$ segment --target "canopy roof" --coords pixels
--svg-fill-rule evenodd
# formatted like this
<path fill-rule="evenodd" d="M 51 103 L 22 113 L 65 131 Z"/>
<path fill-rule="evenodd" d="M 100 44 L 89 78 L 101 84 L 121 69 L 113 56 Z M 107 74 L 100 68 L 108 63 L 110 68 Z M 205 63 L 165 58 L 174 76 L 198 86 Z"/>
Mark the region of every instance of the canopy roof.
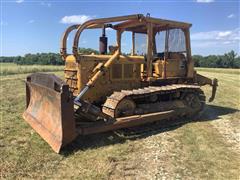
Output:
<path fill-rule="evenodd" d="M 189 23 L 177 21 L 161 19 L 159 18 L 154 18 L 149 16 L 145 16 L 142 14 L 134 14 L 136 15 L 123 16 L 117 17 L 103 18 L 91 20 L 89 21 L 94 21 L 97 23 L 89 25 L 91 26 L 86 27 L 91 29 L 93 28 L 100 28 L 104 26 L 109 27 L 116 30 L 123 29 L 126 31 L 130 31 L 140 33 L 147 33 L 147 25 L 148 23 L 152 23 L 155 31 L 159 31 L 168 29 L 179 28 L 185 29 L 191 27 L 191 24 Z M 125 17 L 122 20 L 121 17 Z M 128 17 L 130 18 L 128 20 L 127 16 Z"/>
<path fill-rule="evenodd" d="M 129 31 L 137 33 L 147 33 L 147 28 L 149 25 L 153 27 L 153 31 L 157 32 L 159 31 L 176 28 L 187 29 L 191 27 L 191 24 L 183 22 L 162 19 L 150 17 L 150 15 L 145 16 L 142 14 L 132 14 L 134 15 L 120 16 L 106 18 L 92 19 L 87 21 L 82 24 L 76 24 L 71 26 L 67 28 L 62 37 L 61 46 L 61 53 L 63 56 L 67 54 L 66 51 L 66 44 L 67 38 L 70 32 L 74 30 L 76 30 L 76 31 L 73 42 L 73 46 L 72 48 L 73 54 L 77 54 L 78 52 L 78 48 L 79 40 L 81 33 L 84 29 L 90 29 L 108 27 L 116 30 L 120 30 Z"/>

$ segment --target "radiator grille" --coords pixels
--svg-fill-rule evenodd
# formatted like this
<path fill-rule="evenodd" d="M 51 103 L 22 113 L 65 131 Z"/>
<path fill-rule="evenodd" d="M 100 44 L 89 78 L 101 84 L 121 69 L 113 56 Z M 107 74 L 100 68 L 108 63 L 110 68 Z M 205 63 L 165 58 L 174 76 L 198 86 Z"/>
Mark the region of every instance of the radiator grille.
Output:
<path fill-rule="evenodd" d="M 134 68 L 133 64 L 124 64 L 124 78 L 127 79 L 133 78 L 133 66 Z"/>
<path fill-rule="evenodd" d="M 115 79 L 122 79 L 122 64 L 113 64 L 112 69 L 112 78 Z"/>

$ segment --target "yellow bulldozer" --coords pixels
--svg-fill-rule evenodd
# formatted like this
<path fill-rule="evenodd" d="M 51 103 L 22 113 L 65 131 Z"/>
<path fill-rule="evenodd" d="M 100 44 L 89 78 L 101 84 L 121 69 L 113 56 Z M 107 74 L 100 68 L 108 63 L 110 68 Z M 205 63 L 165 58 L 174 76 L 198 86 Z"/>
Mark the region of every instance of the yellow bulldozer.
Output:
<path fill-rule="evenodd" d="M 65 67 L 64 71 L 65 79 L 64 81 L 53 74 L 35 73 L 28 76 L 26 80 L 26 100 L 27 106 L 23 116 L 25 120 L 29 123 L 52 148 L 56 153 L 60 152 L 61 148 L 74 140 L 77 136 L 97 133 L 136 126 L 143 124 L 166 119 L 191 117 L 197 114 L 203 110 L 205 103 L 205 96 L 201 86 L 206 85 L 212 86 L 212 94 L 209 101 L 213 101 L 216 93 L 217 84 L 217 80 L 208 78 L 196 73 L 194 69 L 194 63 L 191 56 L 190 35 L 189 31 L 191 24 L 187 23 L 161 19 L 150 17 L 150 15 L 135 14 L 133 15 L 95 19 L 89 20 L 80 25 L 73 25 L 67 28 L 62 37 L 60 54 L 65 62 Z M 98 53 L 85 54 L 79 53 L 79 47 L 80 37 L 83 31 L 89 29 L 99 29 L 99 49 Z M 129 54 L 122 52 L 123 43 L 120 41 L 125 33 L 130 33 L 131 51 Z M 67 53 L 67 41 L 68 37 L 71 32 L 75 32 L 71 54 Z M 116 44 L 108 46 L 108 29 L 116 34 Z"/>

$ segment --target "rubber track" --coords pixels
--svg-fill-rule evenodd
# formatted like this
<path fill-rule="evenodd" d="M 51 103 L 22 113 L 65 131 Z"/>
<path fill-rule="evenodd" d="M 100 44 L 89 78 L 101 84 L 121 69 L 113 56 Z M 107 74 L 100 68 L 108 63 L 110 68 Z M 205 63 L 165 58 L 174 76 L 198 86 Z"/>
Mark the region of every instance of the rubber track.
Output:
<path fill-rule="evenodd" d="M 168 94 L 179 92 L 183 93 L 186 92 L 197 92 L 199 95 L 200 100 L 205 104 L 205 99 L 204 92 L 199 88 L 201 87 L 197 85 L 179 84 L 171 84 L 173 85 L 159 86 L 150 86 L 143 88 L 139 89 L 127 90 L 123 90 L 120 92 L 114 92 L 111 96 L 107 97 L 107 99 L 103 105 L 102 110 L 104 113 L 114 118 L 114 113 L 117 106 L 120 101 L 125 98 L 129 98 L 135 100 L 135 99 L 146 98 L 146 103 L 147 101 L 147 97 L 148 97 L 155 94 L 159 95 Z"/>

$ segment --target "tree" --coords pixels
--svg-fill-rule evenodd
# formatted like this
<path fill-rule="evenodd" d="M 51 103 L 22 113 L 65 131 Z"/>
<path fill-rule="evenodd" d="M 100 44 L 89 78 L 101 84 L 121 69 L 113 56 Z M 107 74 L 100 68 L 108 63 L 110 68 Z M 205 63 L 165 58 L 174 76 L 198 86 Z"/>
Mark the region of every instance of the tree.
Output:
<path fill-rule="evenodd" d="M 234 66 L 234 62 L 237 55 L 233 50 L 228 53 L 224 54 L 224 55 L 226 59 L 227 67 L 233 68 Z"/>
<path fill-rule="evenodd" d="M 90 54 L 95 53 L 93 54 L 98 54 L 100 53 L 96 50 L 91 48 L 79 48 L 79 53 L 84 54 Z"/>
<path fill-rule="evenodd" d="M 203 58 L 201 55 L 194 55 L 192 58 L 194 62 L 194 66 L 196 67 L 200 67 L 200 64 Z"/>
<path fill-rule="evenodd" d="M 240 68 L 240 57 L 238 55 L 238 57 L 234 59 L 234 63 L 232 64 L 234 64 L 233 68 Z"/>

